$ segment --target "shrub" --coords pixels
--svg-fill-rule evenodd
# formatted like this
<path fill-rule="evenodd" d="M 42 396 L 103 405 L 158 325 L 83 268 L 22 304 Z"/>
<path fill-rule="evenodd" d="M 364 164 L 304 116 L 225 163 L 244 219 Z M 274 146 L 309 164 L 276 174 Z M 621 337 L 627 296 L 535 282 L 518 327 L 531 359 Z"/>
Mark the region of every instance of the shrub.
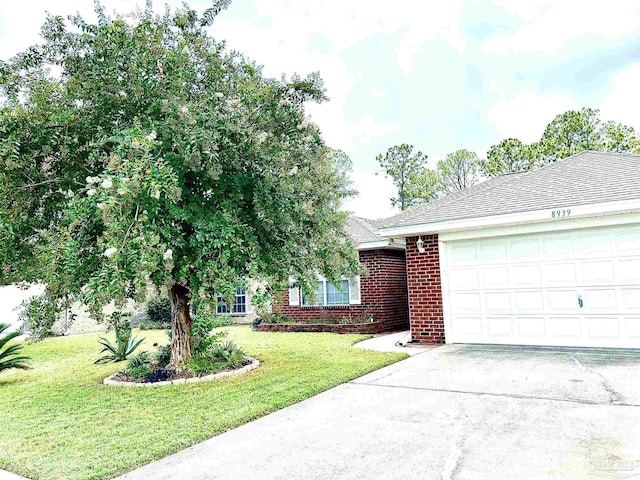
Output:
<path fill-rule="evenodd" d="M 128 368 L 131 369 L 145 365 L 149 365 L 151 360 L 148 351 L 142 351 L 130 358 L 128 365 Z"/>
<path fill-rule="evenodd" d="M 202 356 L 195 356 L 187 363 L 187 369 L 196 375 L 205 375 L 211 372 L 216 369 L 216 365 L 212 359 Z"/>
<path fill-rule="evenodd" d="M 259 317 L 256 317 L 252 322 L 252 329 L 255 330 L 257 329 L 259 325 L 263 323 L 263 319 Z"/>
<path fill-rule="evenodd" d="M 161 324 L 154 323 L 147 321 L 142 321 L 144 322 L 140 322 L 139 327 L 140 330 L 159 330 L 164 329 L 166 330 L 171 328 L 171 323 L 159 323 Z"/>
<path fill-rule="evenodd" d="M 116 338 L 115 346 L 108 340 L 101 336 L 99 342 L 104 348 L 100 353 L 109 352 L 93 362 L 97 364 L 100 363 L 117 362 L 125 360 L 137 349 L 144 339 L 137 340 L 137 336 L 132 338 L 132 330 L 131 325 L 127 318 L 129 314 L 124 314 L 120 312 L 114 312 L 112 315 L 112 322 L 115 330 Z"/>
<path fill-rule="evenodd" d="M 9 324 L 0 323 L 0 372 L 11 369 L 27 369 L 31 368 L 28 362 L 30 358 L 20 354 L 23 347 L 21 344 L 8 345 L 9 342 L 19 336 L 20 336 L 20 332 L 13 332 L 2 335 L 9 328 Z"/>
<path fill-rule="evenodd" d="M 194 315 L 193 322 L 191 344 L 192 354 L 204 353 L 228 334 L 225 332 L 218 332 L 212 335 L 211 332 L 216 326 L 216 319 L 214 316 L 206 314 L 199 314 Z"/>
<path fill-rule="evenodd" d="M 149 366 L 143 364 L 129 369 L 129 375 L 134 378 L 138 379 L 142 379 L 147 377 L 151 372 Z"/>
<path fill-rule="evenodd" d="M 19 311 L 18 316 L 18 320 L 22 323 L 21 328 L 23 332 L 28 332 L 30 341 L 38 341 L 52 335 L 52 328 L 58 317 L 58 309 L 55 303 L 45 294 L 34 296 L 23 301 L 17 309 Z M 74 321 L 75 315 L 71 315 L 70 320 Z"/>
<path fill-rule="evenodd" d="M 169 299 L 165 297 L 159 297 L 149 301 L 147 304 L 147 314 L 148 324 L 159 325 L 171 325 L 171 304 Z"/>
<path fill-rule="evenodd" d="M 167 366 L 170 362 L 171 358 L 171 345 L 160 345 L 154 355 L 154 360 L 159 366 L 163 368 Z"/>
<path fill-rule="evenodd" d="M 262 316 L 262 322 L 266 323 L 275 324 L 282 324 L 295 323 L 293 319 L 278 314 L 268 313 Z"/>

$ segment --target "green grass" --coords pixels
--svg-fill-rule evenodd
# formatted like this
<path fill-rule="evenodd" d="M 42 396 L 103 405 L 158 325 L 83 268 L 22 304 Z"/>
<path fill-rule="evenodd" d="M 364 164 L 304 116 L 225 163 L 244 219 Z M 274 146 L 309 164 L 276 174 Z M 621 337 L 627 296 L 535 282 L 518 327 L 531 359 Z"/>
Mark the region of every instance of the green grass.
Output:
<path fill-rule="evenodd" d="M 262 361 L 258 369 L 241 376 L 197 384 L 147 388 L 107 387 L 101 384 L 104 377 L 123 368 L 126 364 L 93 365 L 100 351 L 96 336 L 51 339 L 25 347 L 25 354 L 32 356 L 33 370 L 4 372 L 0 377 L 0 468 L 36 479 L 100 479 L 113 477 L 357 377 L 403 358 L 404 354 L 370 352 L 352 348 L 352 344 L 367 337 L 362 335 L 340 335 L 325 333 L 273 333 L 253 332 L 249 327 L 226 327 L 230 336 L 250 355 Z M 167 335 L 161 331 L 144 331 L 137 334 L 147 339 L 140 349 L 151 350 L 153 342 L 168 343 Z"/>

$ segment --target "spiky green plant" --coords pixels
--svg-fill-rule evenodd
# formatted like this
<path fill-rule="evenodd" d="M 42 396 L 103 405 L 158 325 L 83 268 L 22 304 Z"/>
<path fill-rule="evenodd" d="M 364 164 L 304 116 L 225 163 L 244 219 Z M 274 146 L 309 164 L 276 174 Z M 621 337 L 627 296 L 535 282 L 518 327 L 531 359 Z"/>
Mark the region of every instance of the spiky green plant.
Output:
<path fill-rule="evenodd" d="M 122 322 L 117 322 L 115 327 L 116 341 L 114 346 L 108 339 L 99 336 L 99 343 L 104 347 L 100 353 L 109 352 L 98 359 L 94 363 L 102 363 L 117 362 L 125 360 L 137 349 L 144 339 L 137 340 L 137 336 L 132 338 L 132 331 L 130 323 L 127 321 Z"/>
<path fill-rule="evenodd" d="M 20 344 L 7 345 L 11 341 L 22 334 L 19 332 L 13 332 L 2 335 L 9 328 L 10 324 L 0 323 L 0 372 L 11 369 L 27 369 L 31 368 L 28 362 L 31 358 L 20 354 L 23 346 Z"/>

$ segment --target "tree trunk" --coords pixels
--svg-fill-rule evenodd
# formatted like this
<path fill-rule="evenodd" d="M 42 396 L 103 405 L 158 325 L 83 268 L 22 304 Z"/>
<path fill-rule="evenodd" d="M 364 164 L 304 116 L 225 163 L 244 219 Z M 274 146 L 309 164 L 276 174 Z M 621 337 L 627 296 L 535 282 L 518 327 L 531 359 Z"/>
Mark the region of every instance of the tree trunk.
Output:
<path fill-rule="evenodd" d="M 192 358 L 190 341 L 191 343 L 192 320 L 190 315 L 189 306 L 190 294 L 188 289 L 183 286 L 178 284 L 174 284 L 170 291 L 170 295 L 172 310 L 172 333 L 171 356 L 170 368 L 179 371 L 184 370 L 187 362 Z"/>

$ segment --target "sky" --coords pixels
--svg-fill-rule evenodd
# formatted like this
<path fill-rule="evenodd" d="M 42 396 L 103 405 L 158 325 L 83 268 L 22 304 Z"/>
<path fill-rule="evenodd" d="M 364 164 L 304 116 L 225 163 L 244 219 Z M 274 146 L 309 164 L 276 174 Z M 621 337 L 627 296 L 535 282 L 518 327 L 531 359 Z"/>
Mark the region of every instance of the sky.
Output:
<path fill-rule="evenodd" d="M 428 155 L 431 166 L 447 154 L 463 147 L 484 156 L 489 147 L 507 137 L 516 137 L 526 142 L 536 141 L 554 116 L 567 110 L 583 107 L 600 108 L 602 120 L 616 120 L 640 130 L 640 2 L 629 0 L 451 0 L 443 1 L 419 0 L 234 0 L 211 27 L 211 35 L 263 65 L 265 74 L 274 77 L 319 71 L 326 84 L 329 102 L 307 108 L 329 145 L 346 151 L 355 165 L 351 176 L 359 195 L 344 206 L 362 217 L 381 218 L 395 213 L 389 201 L 395 190 L 389 178 L 385 178 L 375 157 L 392 146 L 407 142 Z M 94 0 L 28 0 L 0 3 L 0 58 L 5 59 L 36 42 L 46 12 L 65 15 L 79 11 L 90 18 Z M 108 12 L 130 12 L 141 0 L 102 0 Z M 211 3 L 207 0 L 192 0 L 190 5 L 203 9 Z M 166 2 L 153 2 L 159 11 Z"/>

